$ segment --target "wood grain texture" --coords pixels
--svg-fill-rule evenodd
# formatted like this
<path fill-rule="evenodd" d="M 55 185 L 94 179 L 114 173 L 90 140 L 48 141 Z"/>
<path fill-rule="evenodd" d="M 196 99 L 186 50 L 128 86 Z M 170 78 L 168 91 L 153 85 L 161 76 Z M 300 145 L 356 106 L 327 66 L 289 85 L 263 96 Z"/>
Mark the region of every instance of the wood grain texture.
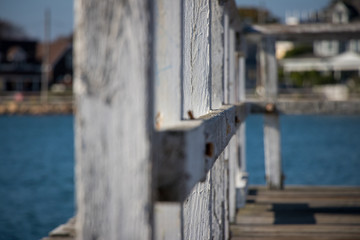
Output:
<path fill-rule="evenodd" d="M 229 103 L 231 104 L 238 103 L 238 94 L 239 94 L 237 86 L 238 86 L 236 77 L 236 73 L 237 69 L 235 56 L 236 54 L 235 49 L 235 32 L 234 30 L 230 28 L 229 31 L 229 73 L 228 86 L 227 86 L 229 97 L 228 95 Z"/>
<path fill-rule="evenodd" d="M 268 240 L 279 239 L 328 240 L 343 239 L 347 240 L 351 239 L 355 240 L 360 238 L 360 187 L 318 187 L 294 186 L 292 187 L 287 187 L 282 191 L 270 191 L 263 187 L 251 187 L 249 191 L 248 202 L 247 206 L 238 212 L 236 224 L 232 225 L 231 230 L 233 240 L 242 239 L 257 239 Z"/>
<path fill-rule="evenodd" d="M 203 116 L 199 120 L 184 121 L 177 126 L 157 132 L 157 139 L 159 139 L 159 147 L 156 155 L 159 163 L 158 181 L 161 201 L 181 201 L 189 194 L 191 194 L 191 190 L 198 181 L 205 179 L 205 175 L 212 167 L 231 139 L 235 134 L 241 123 L 245 120 L 246 114 L 246 110 L 245 105 L 235 105 L 233 106 L 224 106 L 220 109 Z M 234 156 L 237 160 L 238 155 Z"/>
<path fill-rule="evenodd" d="M 211 39 L 210 49 L 211 69 L 211 109 L 216 109 L 220 108 L 223 102 L 223 89 L 224 67 L 224 13 L 224 7 L 219 4 L 219 1 L 210 1 L 211 3 Z"/>
<path fill-rule="evenodd" d="M 76 144 L 76 155 L 77 239 L 108 239 L 150 239 L 152 234 L 152 224 L 151 220 L 152 204 L 151 142 L 152 116 L 152 75 L 151 71 L 152 55 L 151 35 L 152 1 L 137 0 L 133 1 L 116 1 L 76 0 L 75 5 L 76 26 L 75 41 L 75 76 L 76 114 L 75 134 Z"/>
<path fill-rule="evenodd" d="M 230 32 L 229 25 L 229 18 L 228 9 L 225 9 L 224 14 L 223 22 L 224 28 L 224 68 L 223 87 L 223 104 L 229 104 L 230 100 L 229 86 L 230 72 L 230 60 L 229 51 L 230 45 L 229 36 Z"/>
<path fill-rule="evenodd" d="M 211 231 L 212 222 L 210 209 L 211 191 L 211 171 L 207 172 L 205 180 L 196 184 L 186 199 L 183 204 L 183 219 L 184 235 L 184 239 L 211 239 L 212 229 Z"/>
<path fill-rule="evenodd" d="M 212 228 L 211 234 L 214 239 L 225 239 L 225 219 L 227 218 L 225 210 L 226 199 L 227 191 L 226 192 L 227 186 L 226 178 L 227 174 L 227 166 L 224 159 L 224 154 L 221 154 L 215 162 L 213 167 L 211 170 L 211 197 L 210 201 L 211 215 L 212 213 L 211 220 L 211 230 Z"/>
<path fill-rule="evenodd" d="M 231 224 L 235 221 L 236 211 L 236 178 L 238 174 L 239 170 L 238 161 L 238 151 L 237 138 L 235 134 L 231 139 L 228 145 L 229 151 L 229 220 Z"/>
<path fill-rule="evenodd" d="M 174 1 L 156 0 L 155 9 L 155 67 L 155 77 L 154 81 L 155 91 L 155 119 L 157 129 L 165 128 L 179 123 L 182 117 L 182 101 L 181 97 L 182 87 L 182 63 L 183 57 L 182 26 L 183 14 L 182 9 L 183 1 L 179 0 Z"/>
<path fill-rule="evenodd" d="M 228 229 L 226 225 L 228 220 L 228 211 L 226 210 L 228 182 L 227 181 L 227 166 L 222 153 L 207 174 L 204 182 L 200 182 L 196 184 L 191 193 L 184 202 L 184 239 L 227 239 Z"/>
<path fill-rule="evenodd" d="M 210 0 L 204 0 L 195 1 L 191 0 L 184 0 L 184 61 L 183 96 L 184 100 L 183 111 L 183 117 L 188 120 L 188 111 L 191 111 L 195 118 L 208 113 L 210 109 L 210 89 L 211 85 L 210 80 L 210 48 L 209 32 L 210 26 Z"/>

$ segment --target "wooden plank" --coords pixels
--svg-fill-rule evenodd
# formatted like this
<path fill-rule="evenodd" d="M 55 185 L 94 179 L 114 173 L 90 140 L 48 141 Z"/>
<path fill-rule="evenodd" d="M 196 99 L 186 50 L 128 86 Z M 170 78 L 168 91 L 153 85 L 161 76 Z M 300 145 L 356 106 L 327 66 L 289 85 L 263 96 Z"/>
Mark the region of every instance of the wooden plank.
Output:
<path fill-rule="evenodd" d="M 207 171 L 204 181 L 197 182 L 185 200 L 183 204 L 183 213 L 184 239 L 209 239 L 212 233 L 211 225 L 212 227 L 212 221 L 211 217 L 212 215 L 210 211 L 211 207 L 211 201 L 210 203 L 211 195 L 211 183 L 210 179 L 211 171 Z"/>
<path fill-rule="evenodd" d="M 264 114 L 264 133 L 265 163 L 265 167 L 267 186 L 271 189 L 282 189 L 283 187 L 282 160 L 281 162 L 281 138 L 279 122 L 279 115 L 275 114 Z"/>
<path fill-rule="evenodd" d="M 248 176 L 246 164 L 246 123 L 242 122 L 240 127 L 237 133 L 238 147 L 238 155 L 239 153 L 238 160 L 239 170 L 238 175 L 236 178 L 236 209 L 242 208 L 245 206 L 248 189 Z M 244 102 L 246 98 L 245 89 L 245 71 L 246 73 L 245 64 L 245 55 L 238 51 L 246 52 L 244 38 L 242 39 L 237 39 L 237 55 L 236 53 L 237 63 L 236 77 L 237 79 L 236 83 L 237 95 L 237 100 L 240 102 Z"/>
<path fill-rule="evenodd" d="M 226 201 L 227 195 L 227 186 L 226 178 L 228 170 L 224 158 L 224 154 L 223 152 L 215 162 L 211 171 L 211 197 L 210 206 L 211 210 L 212 234 L 213 239 L 225 239 L 225 219 L 227 219 L 225 207 L 227 200 Z"/>
<path fill-rule="evenodd" d="M 228 86 L 230 75 L 229 71 L 230 67 L 229 58 L 230 60 L 229 53 L 229 16 L 228 9 L 225 9 L 224 14 L 224 19 L 223 17 L 224 25 L 224 66 L 223 85 L 223 104 L 229 104 L 229 95 L 230 97 Z"/>
<path fill-rule="evenodd" d="M 356 240 L 360 239 L 356 236 L 314 236 L 306 237 L 306 238 L 303 236 L 274 236 L 276 237 L 268 236 L 256 236 L 258 237 L 250 236 L 242 236 L 240 237 L 233 237 L 232 240 L 290 240 L 288 239 L 295 240 Z"/>
<path fill-rule="evenodd" d="M 246 109 L 244 104 L 231 106 L 224 106 L 220 109 L 203 116 L 197 120 L 187 121 L 182 122 L 179 126 L 157 132 L 157 137 L 160 147 L 156 154 L 159 166 L 158 180 L 161 200 L 168 201 L 183 200 L 197 182 L 204 179 L 206 172 L 210 170 L 215 161 L 221 154 L 240 125 L 245 118 L 246 114 Z"/>
<path fill-rule="evenodd" d="M 283 186 L 281 154 L 279 115 L 275 112 L 271 112 L 271 114 L 264 114 L 264 140 L 265 162 L 265 167 L 267 186 L 271 189 L 281 189 Z M 278 83 L 277 74 L 277 65 L 275 53 L 275 39 L 271 36 L 265 36 L 259 42 L 259 61 L 258 61 L 260 72 L 260 78 L 261 86 L 258 87 L 258 91 L 262 98 L 263 99 L 268 102 L 273 102 L 276 100 L 278 91 L 277 87 Z"/>
<path fill-rule="evenodd" d="M 154 229 L 155 227 L 154 234 L 154 240 L 179 240 L 183 239 L 182 236 L 182 228 L 181 230 L 182 224 L 181 225 L 182 217 L 182 208 L 181 203 L 177 202 L 156 202 L 154 209 L 155 220 Z"/>
<path fill-rule="evenodd" d="M 154 15 L 155 21 L 154 25 L 155 29 L 155 65 L 154 63 L 155 73 L 154 83 L 155 89 L 155 125 L 157 129 L 165 128 L 177 124 L 182 118 L 182 99 L 181 95 L 182 91 L 182 61 L 183 53 L 182 30 L 182 22 L 183 18 L 182 13 L 183 1 L 181 0 L 172 1 L 160 0 L 155 0 L 155 13 Z"/>
<path fill-rule="evenodd" d="M 235 235 L 245 235 L 250 234 L 253 236 L 264 236 L 268 235 L 277 236 L 305 236 L 310 234 L 319 235 L 327 235 L 332 234 L 340 236 L 347 236 L 347 235 L 360 237 L 360 230 L 359 226 L 354 226 L 348 225 L 350 226 L 334 225 L 318 225 L 296 224 L 289 225 L 274 225 L 268 226 L 264 225 L 256 226 L 248 226 L 244 225 L 240 226 L 232 226 L 232 233 Z"/>
<path fill-rule="evenodd" d="M 236 61 L 235 57 L 236 51 L 235 53 L 236 48 L 235 43 L 235 33 L 234 29 L 230 28 L 229 29 L 229 49 L 228 47 L 229 53 L 228 52 L 229 62 L 229 73 L 228 86 L 227 86 L 229 97 L 228 95 L 229 102 L 227 103 L 231 104 L 235 104 L 239 102 L 237 96 L 238 98 L 238 89 L 236 88 L 238 79 L 236 79 Z"/>
<path fill-rule="evenodd" d="M 183 87 L 183 118 L 186 119 L 192 118 L 188 114 L 190 111 L 195 118 L 207 114 L 210 109 L 210 89 L 211 85 L 210 80 L 210 62 L 209 37 L 210 13 L 209 0 L 201 0 L 197 1 L 189 0 L 184 0 L 184 50 L 183 48 L 184 59 L 183 68 L 184 66 Z"/>
<path fill-rule="evenodd" d="M 234 223 L 236 216 L 236 177 L 238 177 L 239 166 L 238 165 L 238 155 L 237 150 L 238 152 L 237 144 L 237 140 L 236 135 L 231 138 L 231 139 L 228 145 L 229 151 L 229 219 L 230 223 Z"/>
<path fill-rule="evenodd" d="M 342 101 L 334 101 L 312 100 L 291 100 L 279 99 L 274 102 L 264 101 L 248 101 L 249 107 L 251 113 L 265 113 L 270 111 L 274 111 L 283 114 L 313 114 L 336 115 L 360 115 L 360 101 L 356 100 Z M 268 108 L 265 107 L 268 106 Z"/>
<path fill-rule="evenodd" d="M 251 187 L 249 191 L 248 200 L 246 207 L 238 212 L 236 224 L 232 225 L 231 230 L 233 239 L 265 239 L 269 240 L 276 239 L 303 239 L 307 240 L 314 239 L 360 239 L 360 187 L 306 187 L 292 186 L 282 191 L 270 191 L 263 187 Z"/>
<path fill-rule="evenodd" d="M 275 38 L 268 36 L 270 37 L 265 37 L 261 39 L 258 44 L 259 48 L 259 59 L 258 63 L 260 68 L 260 80 L 262 89 L 258 93 L 267 101 L 276 101 L 278 91 L 277 87 L 278 83 L 277 64 L 275 46 Z"/>
<path fill-rule="evenodd" d="M 150 27 L 153 19 L 152 7 L 152 1 L 135 0 L 131 1 L 119 1 L 75 0 L 75 70 L 76 120 L 75 127 L 76 159 L 77 219 L 76 223 L 77 239 L 150 239 L 152 234 L 152 200 L 151 135 L 153 126 L 152 73 L 152 47 L 151 43 L 153 34 Z"/>
<path fill-rule="evenodd" d="M 344 214 L 339 213 L 335 215 L 330 214 L 314 213 L 313 216 L 316 224 L 327 224 L 346 225 L 359 224 L 360 220 L 360 215 Z M 236 219 L 237 224 L 258 225 L 269 225 L 274 224 L 275 220 L 275 212 L 263 212 L 263 211 L 256 214 L 252 212 L 248 213 L 244 212 Z M 294 222 L 297 221 L 304 221 L 308 217 L 308 213 L 302 213 L 303 217 L 297 215 L 292 212 L 289 212 L 288 215 L 292 215 L 293 217 L 289 216 L 290 221 Z"/>
<path fill-rule="evenodd" d="M 245 122 L 242 122 L 237 133 L 238 149 L 238 160 L 237 158 L 238 169 L 236 178 L 235 182 L 236 190 L 236 209 L 242 208 L 245 206 L 248 189 L 248 175 L 246 167 L 246 132 L 245 134 L 246 129 Z"/>
<path fill-rule="evenodd" d="M 216 109 L 220 108 L 223 102 L 223 89 L 224 67 L 224 47 L 224 7 L 219 4 L 219 1 L 210 1 L 211 13 L 211 42 L 210 46 L 211 62 L 211 109 Z"/>

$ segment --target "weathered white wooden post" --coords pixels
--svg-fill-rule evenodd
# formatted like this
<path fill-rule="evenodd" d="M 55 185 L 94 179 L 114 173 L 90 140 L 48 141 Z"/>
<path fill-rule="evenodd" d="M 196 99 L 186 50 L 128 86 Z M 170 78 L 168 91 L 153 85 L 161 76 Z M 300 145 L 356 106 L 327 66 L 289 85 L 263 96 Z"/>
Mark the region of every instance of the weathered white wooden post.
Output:
<path fill-rule="evenodd" d="M 246 123 L 244 120 L 240 125 L 237 135 L 238 139 L 238 163 L 239 173 L 236 179 L 236 207 L 237 209 L 241 208 L 245 206 L 247 194 L 248 186 L 248 175 L 246 165 Z M 236 70 L 237 76 L 236 75 L 237 83 L 237 88 L 238 94 L 237 98 L 238 102 L 245 102 L 246 98 L 245 73 L 246 72 L 245 67 L 245 58 L 246 46 L 245 39 L 240 35 L 238 40 L 237 47 L 237 63 L 238 69 Z"/>
<path fill-rule="evenodd" d="M 276 111 L 275 107 L 275 103 L 277 96 L 277 76 L 277 65 L 275 51 L 275 38 L 268 36 L 264 36 L 259 43 L 260 71 L 260 78 L 263 89 L 263 99 L 268 102 L 266 108 L 267 112 L 264 116 L 264 136 L 265 158 L 266 178 L 268 187 L 271 189 L 283 189 L 283 180 L 281 156 L 280 130 L 279 123 L 279 115 Z"/>
<path fill-rule="evenodd" d="M 155 62 L 154 66 L 155 70 L 154 86 L 155 98 L 155 128 L 159 131 L 165 130 L 179 124 L 182 118 L 182 83 L 183 72 L 182 68 L 183 54 L 183 36 L 182 32 L 183 20 L 183 0 L 177 0 L 171 1 L 165 0 L 154 0 L 154 33 Z M 182 214 L 182 204 L 178 201 L 168 202 L 170 201 L 162 201 L 161 196 L 156 196 L 157 200 L 154 207 L 154 239 L 159 240 L 178 240 L 182 239 L 182 223 L 183 219 Z M 167 184 L 161 175 L 156 184 L 159 188 L 163 184 Z M 155 162 L 156 173 L 162 167 L 160 163 Z M 158 151 L 163 147 L 161 143 L 157 143 L 155 147 Z"/>
<path fill-rule="evenodd" d="M 237 178 L 240 171 L 240 147 L 243 136 L 239 128 L 245 117 L 245 106 L 238 103 L 242 94 L 238 83 L 240 67 L 236 57 L 235 34 L 238 18 L 234 1 L 153 0 L 115 1 L 76 0 L 76 34 L 75 38 L 76 70 L 75 88 L 77 113 L 76 120 L 76 175 L 78 212 L 76 222 L 78 239 L 229 239 L 229 216 L 235 219 Z M 233 167 L 229 168 L 230 161 Z"/>
<path fill-rule="evenodd" d="M 236 214 L 238 208 L 243 206 L 246 198 L 247 176 L 245 165 L 245 122 L 239 121 L 239 127 L 233 138 L 229 143 L 228 149 L 229 153 L 229 220 L 234 223 Z M 236 35 L 240 23 L 232 22 L 228 24 L 227 42 L 228 40 L 227 55 L 228 59 L 226 59 L 225 66 L 228 71 L 227 79 L 225 79 L 224 84 L 226 90 L 224 93 L 225 99 L 225 103 L 230 104 L 239 104 L 245 100 L 245 92 L 244 63 L 237 52 L 240 48 L 240 42 Z M 233 8 L 228 8 L 229 15 L 232 9 Z"/>
<path fill-rule="evenodd" d="M 75 70 L 76 120 L 75 128 L 76 136 L 76 184 L 77 212 L 76 225 L 77 239 L 81 240 L 98 239 L 114 240 L 121 239 L 151 239 L 152 233 L 152 188 L 151 141 L 153 125 L 152 101 L 152 18 L 152 1 L 147 0 L 115 1 L 75 0 L 76 27 L 75 40 Z"/>

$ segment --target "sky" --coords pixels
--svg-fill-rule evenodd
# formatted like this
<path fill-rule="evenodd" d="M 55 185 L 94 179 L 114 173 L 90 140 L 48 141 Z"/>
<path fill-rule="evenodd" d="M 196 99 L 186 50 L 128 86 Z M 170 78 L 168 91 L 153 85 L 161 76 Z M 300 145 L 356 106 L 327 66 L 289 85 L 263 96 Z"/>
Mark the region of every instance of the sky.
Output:
<path fill-rule="evenodd" d="M 271 13 L 283 20 L 285 19 L 285 15 L 287 11 L 290 12 L 298 11 L 300 12 L 309 11 L 313 12 L 325 7 L 331 0 L 236 0 L 237 6 L 251 6 L 264 7 L 270 10 Z"/>
<path fill-rule="evenodd" d="M 0 19 L 8 20 L 23 28 L 29 37 L 41 40 L 44 38 L 44 14 L 46 8 L 50 9 L 51 15 L 51 38 L 54 39 L 60 36 L 67 36 L 73 32 L 73 0 L 0 0 Z M 318 10 L 327 5 L 330 0 L 236 0 L 237 4 L 241 6 L 259 6 L 268 8 L 273 14 L 284 20 L 286 10 L 287 11 L 292 11 L 297 10 L 301 12 L 306 11 Z"/>
<path fill-rule="evenodd" d="M 73 32 L 73 0 L 0 0 L 0 19 L 7 20 L 23 28 L 28 36 L 35 39 L 40 40 L 44 39 L 44 28 L 45 10 L 49 8 L 51 16 L 51 38 L 54 39 L 60 36 L 67 36 Z"/>

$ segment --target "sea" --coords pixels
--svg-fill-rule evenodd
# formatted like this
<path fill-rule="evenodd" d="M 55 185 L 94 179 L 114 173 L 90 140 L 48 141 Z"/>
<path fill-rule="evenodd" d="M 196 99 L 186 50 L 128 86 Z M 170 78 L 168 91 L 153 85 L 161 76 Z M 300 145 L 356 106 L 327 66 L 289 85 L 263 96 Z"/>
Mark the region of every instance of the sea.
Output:
<path fill-rule="evenodd" d="M 46 236 L 52 229 L 68 220 L 75 213 L 74 186 L 74 116 L 0 116 L 0 240 L 36 240 Z M 360 186 L 360 116 L 294 116 L 290 115 L 280 117 L 281 133 L 281 149 L 283 170 L 285 175 L 285 184 L 298 185 L 339 185 Z M 263 138 L 263 117 L 259 115 L 252 115 L 247 118 L 246 125 L 246 146 L 247 168 L 250 184 L 263 185 L 265 181 Z"/>

